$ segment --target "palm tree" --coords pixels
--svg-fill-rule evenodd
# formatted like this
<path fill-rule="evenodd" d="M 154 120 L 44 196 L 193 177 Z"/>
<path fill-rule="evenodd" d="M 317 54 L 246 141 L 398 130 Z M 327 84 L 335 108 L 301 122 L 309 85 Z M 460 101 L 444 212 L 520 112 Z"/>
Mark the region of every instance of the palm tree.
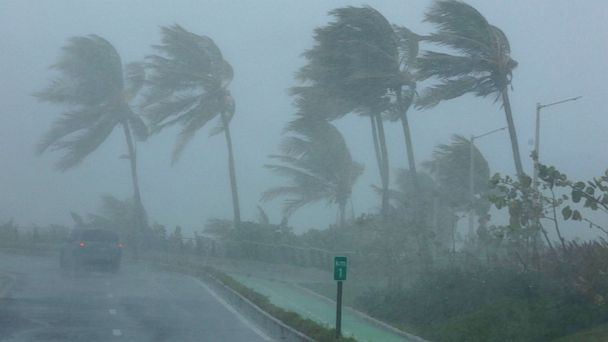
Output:
<path fill-rule="evenodd" d="M 416 89 L 415 73 L 417 60 L 419 51 L 419 42 L 422 38 L 405 27 L 394 25 L 393 28 L 398 43 L 399 57 L 399 71 L 401 82 L 394 91 L 396 95 L 396 100 L 392 112 L 389 116 L 393 121 L 400 120 L 402 125 L 407 155 L 408 165 L 414 186 L 418 188 L 417 169 L 413 150 L 413 146 L 408 117 L 408 111 L 412 105 L 417 94 Z"/>
<path fill-rule="evenodd" d="M 233 148 L 229 124 L 235 112 L 235 103 L 228 88 L 233 76 L 233 70 L 230 64 L 224 60 L 220 50 L 211 38 L 192 33 L 175 24 L 173 27 L 161 27 L 162 36 L 161 44 L 153 47 L 161 54 L 147 57 L 150 74 L 148 80 L 151 90 L 145 95 L 144 109 L 156 133 L 166 127 L 179 124 L 182 128 L 173 152 L 173 162 L 177 161 L 182 151 L 198 130 L 217 117 L 219 122 L 210 135 L 224 133 L 228 151 L 228 162 L 235 226 L 241 223 Z"/>
<path fill-rule="evenodd" d="M 465 211 L 469 209 L 471 201 L 469 191 L 471 154 L 471 141 L 460 135 L 454 135 L 450 144 L 441 144 L 435 147 L 433 154 L 433 159 L 423 164 L 435 178 L 437 182 L 447 196 L 443 198 L 450 206 Z M 485 199 L 489 190 L 489 183 L 490 173 L 489 166 L 487 161 L 479 149 L 473 144 L 474 171 L 473 180 L 474 196 Z"/>
<path fill-rule="evenodd" d="M 336 128 L 325 120 L 302 117 L 291 122 L 287 130 L 294 134 L 285 139 L 280 147 L 281 155 L 271 155 L 272 159 L 276 160 L 278 164 L 265 165 L 276 174 L 289 179 L 289 184 L 270 189 L 263 194 L 262 200 L 267 201 L 280 197 L 286 197 L 283 208 L 283 214 L 287 217 L 303 206 L 323 200 L 338 206 L 338 225 L 343 228 L 345 224 L 345 208 L 351 196 L 352 188 L 363 171 L 363 166 L 353 160 L 342 136 Z"/>
<path fill-rule="evenodd" d="M 490 208 L 489 195 L 489 184 L 490 172 L 488 162 L 478 148 L 468 139 L 459 135 L 454 135 L 450 144 L 441 144 L 435 147 L 432 160 L 428 161 L 423 164 L 435 178 L 441 193 L 439 201 L 453 213 L 473 211 L 479 218 L 480 228 L 485 226 Z M 473 156 L 474 168 L 474 174 L 471 178 L 471 155 Z M 472 195 L 470 185 L 471 179 L 473 179 Z"/>
<path fill-rule="evenodd" d="M 370 117 L 375 153 L 381 177 L 383 193 L 382 200 L 382 210 L 385 214 L 388 208 L 389 162 L 383 123 L 381 114 L 391 108 L 391 90 L 399 89 L 404 80 L 399 70 L 400 61 L 397 36 L 389 22 L 377 11 L 370 7 L 343 7 L 328 12 L 337 19 L 324 27 L 317 28 L 314 33 L 315 46 L 304 53 L 308 63 L 298 71 L 297 77 L 305 85 L 292 88 L 292 94 L 297 96 L 296 102 L 301 112 L 307 115 L 316 116 L 320 114 L 325 118 L 332 120 L 350 113 L 356 113 Z"/>
<path fill-rule="evenodd" d="M 134 113 L 129 104 L 137 95 L 143 84 L 144 70 L 140 64 L 128 64 L 125 72 L 119 55 L 113 46 L 106 40 L 96 35 L 71 38 L 68 45 L 64 46 L 62 55 L 58 63 L 50 66 L 61 74 L 44 90 L 33 95 L 40 100 L 63 106 L 68 108 L 38 143 L 36 149 L 37 154 L 41 154 L 48 150 L 59 150 L 65 153 L 56 165 L 62 172 L 76 166 L 100 146 L 117 126 L 122 126 L 128 150 L 126 157 L 130 162 L 135 204 L 137 208 L 138 226 L 143 229 L 147 227 L 145 211 L 142 203 L 138 181 L 135 144 L 132 135 L 143 141 L 147 135 L 147 127 L 140 117 Z"/>
<path fill-rule="evenodd" d="M 503 31 L 492 25 L 472 6 L 456 0 L 441 0 L 435 2 L 427 13 L 425 20 L 435 25 L 438 31 L 424 38 L 429 41 L 454 50 L 456 54 L 429 51 L 425 51 L 417 63 L 419 79 L 423 80 L 433 77 L 438 79 L 439 83 L 427 89 L 416 102 L 419 108 L 430 108 L 442 101 L 452 99 L 470 93 L 480 97 L 495 96 L 495 101 L 501 101 L 506 116 L 516 171 L 519 176 L 524 175 L 508 92 L 511 83 L 513 70 L 518 63 L 510 57 L 510 46 L 507 38 Z"/>

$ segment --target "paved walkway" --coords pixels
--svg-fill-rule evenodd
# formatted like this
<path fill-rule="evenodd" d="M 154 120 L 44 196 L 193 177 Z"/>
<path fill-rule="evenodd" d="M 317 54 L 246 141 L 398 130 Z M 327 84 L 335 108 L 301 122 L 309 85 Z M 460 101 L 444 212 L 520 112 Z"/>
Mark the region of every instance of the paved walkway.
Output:
<path fill-rule="evenodd" d="M 284 281 L 264 278 L 257 276 L 235 272 L 228 272 L 231 276 L 245 285 L 262 294 L 268 297 L 273 304 L 288 310 L 296 312 L 302 316 L 323 324 L 327 326 L 334 326 L 335 322 L 335 304 L 321 297 L 306 291 L 294 285 Z M 404 337 L 392 332 L 388 329 L 383 329 L 371 323 L 347 308 L 343 309 L 342 328 L 344 336 L 353 336 L 359 341 L 366 341 L 373 342 L 377 341 L 388 342 L 416 341 Z M 347 281 L 344 286 L 348 286 Z"/>

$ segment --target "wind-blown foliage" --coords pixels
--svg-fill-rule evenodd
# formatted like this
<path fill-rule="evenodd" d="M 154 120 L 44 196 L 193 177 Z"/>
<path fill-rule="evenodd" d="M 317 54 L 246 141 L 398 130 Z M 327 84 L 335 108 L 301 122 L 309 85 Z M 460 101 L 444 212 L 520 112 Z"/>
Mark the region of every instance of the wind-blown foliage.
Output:
<path fill-rule="evenodd" d="M 423 164 L 435 177 L 439 185 L 445 192 L 444 200 L 452 207 L 458 210 L 468 210 L 470 207 L 469 185 L 471 153 L 471 141 L 460 135 L 454 135 L 450 144 L 441 144 L 435 147 L 432 160 Z M 473 145 L 474 163 L 473 188 L 475 196 L 487 201 L 487 195 L 489 187 L 490 172 L 488 162 L 478 148 Z"/>
<path fill-rule="evenodd" d="M 393 27 L 380 12 L 370 7 L 343 7 L 328 12 L 336 19 L 327 25 L 316 29 L 314 34 L 315 46 L 304 53 L 307 63 L 296 75 L 303 85 L 292 88 L 292 94 L 296 96 L 296 103 L 303 115 L 318 116 L 332 120 L 353 112 L 370 117 L 375 150 L 382 182 L 383 194 L 383 213 L 387 211 L 388 206 L 389 166 L 388 153 L 381 114 L 397 107 L 403 114 L 409 105 L 405 105 L 407 99 L 411 99 L 413 93 L 410 89 L 402 95 L 402 85 L 412 85 L 412 79 L 406 70 L 410 55 L 417 54 L 417 39 L 413 33 L 402 27 Z M 408 128 L 406 140 L 411 141 Z M 395 106 L 395 93 L 399 104 Z"/>
<path fill-rule="evenodd" d="M 233 76 L 233 70 L 213 40 L 206 36 L 197 35 L 186 30 L 177 24 L 173 26 L 161 28 L 161 44 L 154 47 L 160 54 L 147 57 L 150 74 L 147 80 L 150 90 L 146 93 L 144 104 L 147 117 L 156 133 L 168 126 L 181 125 L 181 130 L 173 154 L 173 162 L 177 161 L 184 148 L 200 129 L 216 118 L 220 121 L 210 134 L 224 133 L 227 141 L 235 225 L 240 223 L 240 213 L 231 138 L 229 124 L 235 112 L 235 103 L 228 88 Z"/>
<path fill-rule="evenodd" d="M 130 236 L 135 234 L 132 228 L 135 228 L 136 216 L 136 211 L 134 203 L 130 200 L 121 200 L 109 195 L 103 195 L 101 198 L 101 205 L 98 213 L 88 215 L 89 226 L 97 228 L 102 228 L 116 231 Z"/>
<path fill-rule="evenodd" d="M 137 95 L 143 84 L 144 70 L 140 64 L 128 64 L 124 73 L 120 57 L 115 48 L 106 40 L 94 34 L 83 37 L 73 37 L 65 47 L 59 62 L 50 66 L 61 74 L 44 90 L 34 94 L 39 100 L 67 107 L 60 118 L 53 123 L 49 131 L 45 134 L 36 147 L 36 151 L 39 155 L 48 150 L 65 151 L 57 166 L 62 172 L 76 166 L 103 143 L 117 126 L 122 126 L 128 150 L 127 158 L 130 164 L 134 195 L 134 199 L 138 209 L 138 227 L 147 227 L 147 221 L 141 198 L 138 181 L 135 144 L 132 138 L 133 134 L 141 141 L 147 137 L 147 128 L 140 116 L 133 112 L 129 104 Z"/>
<path fill-rule="evenodd" d="M 297 74 L 298 79 L 304 83 L 310 82 L 310 86 L 292 87 L 292 94 L 306 96 L 317 90 L 322 90 L 328 101 L 342 103 L 338 111 L 321 108 L 310 112 L 326 114 L 328 118 L 333 119 L 355 111 L 367 115 L 371 112 L 381 112 L 388 107 L 390 101 L 386 90 L 395 88 L 399 82 L 397 70 L 399 61 L 397 45 L 391 25 L 379 12 L 370 7 L 343 7 L 328 12 L 337 19 L 324 27 L 316 28 L 314 36 L 315 46 L 303 54 L 308 62 Z"/>
<path fill-rule="evenodd" d="M 67 46 L 63 47 L 63 53 L 59 62 L 50 67 L 61 74 L 44 90 L 33 95 L 41 101 L 48 102 L 70 108 L 62 114 L 61 118 L 54 122 L 50 129 L 37 144 L 36 151 L 39 155 L 49 149 L 66 152 L 56 165 L 60 170 L 64 171 L 77 165 L 104 142 L 117 125 L 124 124 L 130 127 L 137 137 L 143 140 L 147 135 L 146 127 L 141 118 L 132 111 L 124 99 L 128 88 L 135 97 L 136 89 L 131 86 L 140 75 L 135 72 L 134 66 L 128 67 L 129 72 L 124 75 L 120 57 L 115 49 L 107 40 L 95 35 L 72 38 Z"/>
<path fill-rule="evenodd" d="M 503 31 L 491 24 L 473 7 L 460 1 L 452 0 L 441 0 L 434 3 L 426 14 L 425 21 L 430 22 L 437 28 L 437 32 L 425 37 L 426 40 L 449 49 L 456 54 L 430 51 L 424 51 L 417 63 L 418 70 L 417 75 L 419 79 L 437 78 L 438 82 L 424 91 L 416 103 L 419 108 L 427 108 L 434 107 L 442 101 L 449 100 L 470 93 L 482 97 L 493 95 L 496 101 L 501 101 L 507 118 L 515 164 L 518 175 L 523 175 L 515 127 L 513 121 L 508 93 L 508 89 L 511 84 L 512 74 L 518 63 L 512 58 L 509 41 Z"/>
<path fill-rule="evenodd" d="M 279 163 L 265 165 L 276 174 L 288 179 L 288 185 L 280 186 L 270 189 L 263 194 L 262 198 L 265 202 L 280 197 L 287 197 L 284 202 L 283 211 L 284 215 L 289 216 L 303 206 L 324 200 L 329 204 L 337 204 L 340 227 L 344 225 L 345 207 L 351 195 L 352 189 L 356 181 L 363 171 L 363 166 L 353 160 L 342 136 L 336 128 L 326 121 L 302 117 L 291 122 L 287 130 L 294 134 L 286 138 L 280 146 L 281 154 L 269 156 Z"/>

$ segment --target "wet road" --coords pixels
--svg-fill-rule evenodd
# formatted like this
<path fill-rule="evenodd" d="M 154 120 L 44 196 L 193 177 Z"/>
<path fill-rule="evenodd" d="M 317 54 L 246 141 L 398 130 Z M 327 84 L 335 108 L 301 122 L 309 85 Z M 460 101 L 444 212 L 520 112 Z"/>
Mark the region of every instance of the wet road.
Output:
<path fill-rule="evenodd" d="M 0 254 L 0 272 L 14 276 L 16 280 L 14 287 L 0 302 L 0 341 L 207 341 L 268 341 L 268 337 L 221 300 L 202 282 L 192 277 L 154 271 L 140 265 L 124 265 L 120 272 L 116 274 L 93 270 L 65 275 L 60 272 L 56 258 L 29 257 Z"/>

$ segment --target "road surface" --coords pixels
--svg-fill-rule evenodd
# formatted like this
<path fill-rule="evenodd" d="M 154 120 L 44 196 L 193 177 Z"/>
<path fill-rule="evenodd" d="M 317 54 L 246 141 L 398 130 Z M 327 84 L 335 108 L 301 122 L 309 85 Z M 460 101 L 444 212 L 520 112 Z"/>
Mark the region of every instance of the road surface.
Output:
<path fill-rule="evenodd" d="M 0 301 L 0 341 L 105 341 L 160 341 L 245 341 L 250 342 L 271 340 L 267 336 L 235 311 L 218 297 L 202 282 L 192 277 L 154 271 L 140 265 L 124 265 L 118 274 L 114 274 L 97 270 L 89 270 L 65 275 L 60 272 L 57 258 L 28 257 L 0 254 L 0 271 L 15 278 L 14 286 Z"/>

